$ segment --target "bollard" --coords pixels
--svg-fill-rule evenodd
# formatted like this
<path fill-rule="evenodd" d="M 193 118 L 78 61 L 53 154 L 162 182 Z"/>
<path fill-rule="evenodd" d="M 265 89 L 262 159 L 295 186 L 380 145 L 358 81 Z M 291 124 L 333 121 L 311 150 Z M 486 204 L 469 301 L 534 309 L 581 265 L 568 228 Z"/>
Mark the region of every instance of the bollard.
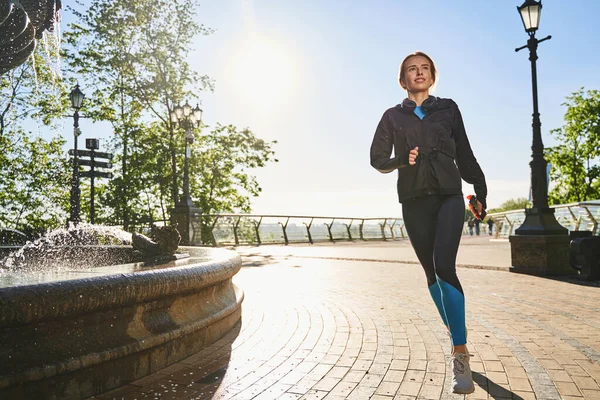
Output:
<path fill-rule="evenodd" d="M 589 236 L 585 237 L 575 237 L 570 243 L 570 262 L 572 267 L 578 270 L 581 277 L 586 280 L 593 281 L 600 280 L 600 237 L 596 236 Z"/>

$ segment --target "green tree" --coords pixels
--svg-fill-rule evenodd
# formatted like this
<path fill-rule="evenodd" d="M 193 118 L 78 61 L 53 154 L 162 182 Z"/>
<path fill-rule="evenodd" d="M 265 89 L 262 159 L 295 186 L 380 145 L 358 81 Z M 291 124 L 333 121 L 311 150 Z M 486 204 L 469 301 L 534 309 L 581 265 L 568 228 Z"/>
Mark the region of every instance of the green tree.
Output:
<path fill-rule="evenodd" d="M 259 196 L 262 189 L 254 176 L 249 173 L 253 169 L 265 167 L 268 162 L 278 162 L 271 147 L 278 142 L 267 142 L 257 137 L 248 129 L 239 129 L 232 125 L 218 125 L 208 133 L 203 134 L 200 140 L 194 144 L 196 149 L 191 160 L 190 171 L 190 191 L 197 206 L 203 210 L 202 231 L 202 239 L 205 243 L 211 241 L 208 228 L 212 220 L 206 215 L 218 212 L 250 212 L 250 198 Z"/>
<path fill-rule="evenodd" d="M 528 199 L 524 198 L 518 198 L 516 199 L 510 199 L 504 202 L 497 208 L 489 209 L 487 213 L 493 213 L 506 211 L 517 210 L 523 210 L 528 207 L 530 207 L 530 203 Z"/>
<path fill-rule="evenodd" d="M 546 157 L 551 166 L 550 177 L 554 187 L 549 194 L 549 203 L 554 204 L 562 204 L 596 199 L 600 199 L 600 91 L 596 90 L 585 91 L 581 88 L 568 97 L 563 105 L 567 107 L 565 115 L 565 123 L 563 127 L 551 130 L 551 134 L 560 142 L 557 146 L 546 148 Z"/>
<path fill-rule="evenodd" d="M 65 82 L 57 75 L 54 60 L 57 60 L 58 46 L 56 37 L 46 34 L 46 46 L 38 46 L 32 57 L 24 64 L 0 76 L 0 225 L 24 230 L 37 232 L 56 227 L 64 223 L 68 206 L 70 170 L 62 147 L 65 142 L 63 138 L 57 136 L 49 140 L 44 140 L 26 129 L 27 123 L 57 128 L 57 118 L 65 115 L 68 107 Z"/>
<path fill-rule="evenodd" d="M 12 132 L 11 138 L 17 139 L 17 143 L 3 159 L 9 163 L 0 166 L 0 225 L 7 226 L 27 231 L 34 231 L 38 232 L 57 227 L 64 223 L 68 206 L 69 192 L 69 166 L 61 148 L 65 142 L 58 138 L 48 141 L 27 134 L 21 130 Z"/>
<path fill-rule="evenodd" d="M 134 0 L 127 2 L 114 2 L 110 0 L 92 0 L 88 7 L 78 3 L 84 11 L 71 10 L 78 19 L 64 35 L 68 44 L 65 55 L 70 71 L 96 89 L 87 105 L 86 114 L 98 119 L 112 122 L 115 135 L 112 145 L 121 169 L 106 188 L 100 188 L 97 209 L 102 211 L 97 220 L 117 224 L 122 221 L 127 229 L 129 221 L 136 223 L 168 219 L 167 209 L 177 202 L 184 162 L 185 132 L 169 118 L 170 112 L 183 99 L 193 99 L 197 94 L 188 89 L 213 90 L 213 84 L 209 77 L 200 75 L 192 69 L 187 61 L 193 39 L 198 35 L 209 35 L 212 31 L 196 22 L 195 12 L 197 5 L 196 0 Z M 209 133 L 196 132 L 197 141 L 192 146 L 194 155 L 190 162 L 191 195 L 205 213 L 220 211 L 250 211 L 250 196 L 257 196 L 261 189 L 251 171 L 274 160 L 271 145 L 258 138 L 248 129 L 240 130 L 232 126 L 218 126 Z"/>
<path fill-rule="evenodd" d="M 154 154 L 157 150 L 163 151 L 163 139 L 154 142 L 158 148 L 150 149 L 146 148 L 147 152 L 137 154 L 136 142 L 149 143 L 146 136 L 154 137 L 147 127 L 156 127 L 156 119 L 165 126 L 158 128 L 166 137 L 170 168 L 162 173 L 168 175 L 169 185 L 165 187 L 161 178 L 160 190 L 168 189 L 171 204 L 177 202 L 178 174 L 182 167 L 177 162 L 183 142 L 169 118 L 169 112 L 180 99 L 195 97 L 187 88 L 212 89 L 212 83 L 207 76 L 200 76 L 190 68 L 187 57 L 191 49 L 192 40 L 199 34 L 207 35 L 213 31 L 197 23 L 195 13 L 197 6 L 196 0 L 135 0 L 124 2 L 116 2 L 109 0 L 94 0 L 89 4 L 78 3 L 83 12 L 69 8 L 78 19 L 64 36 L 68 45 L 64 53 L 73 73 L 84 77 L 91 86 L 96 87 L 88 112 L 94 119 L 111 121 L 115 135 L 112 145 L 117 154 L 116 162 L 121 166 L 107 193 L 106 200 L 111 201 L 110 207 L 127 229 L 130 217 L 145 214 L 148 210 L 137 201 L 139 192 L 148 188 L 139 186 L 147 184 L 140 175 L 146 168 L 142 165 L 155 161 Z"/>
<path fill-rule="evenodd" d="M 223 126 L 218 124 L 213 130 L 206 134 L 202 135 L 191 161 L 190 170 L 191 193 L 197 204 L 207 214 L 218 212 L 250 212 L 250 197 L 257 197 L 262 190 L 255 177 L 249 174 L 249 170 L 263 167 L 270 161 L 277 162 L 272 146 L 277 141 L 267 142 L 257 137 L 248 129 L 239 129 L 232 125 Z"/>
<path fill-rule="evenodd" d="M 164 124 L 160 122 L 153 123 L 140 125 L 139 129 L 132 135 L 130 144 L 131 152 L 129 165 L 135 172 L 136 179 L 132 180 L 133 173 L 129 175 L 132 194 L 129 204 L 131 211 L 131 221 L 136 226 L 152 223 L 157 220 L 169 220 L 167 209 L 171 206 L 171 177 L 170 168 L 169 137 L 166 133 Z M 122 202 L 118 188 L 127 184 L 122 175 L 117 175 L 101 196 L 105 211 L 105 222 L 112 224 L 119 224 L 118 215 L 110 213 L 111 209 Z"/>

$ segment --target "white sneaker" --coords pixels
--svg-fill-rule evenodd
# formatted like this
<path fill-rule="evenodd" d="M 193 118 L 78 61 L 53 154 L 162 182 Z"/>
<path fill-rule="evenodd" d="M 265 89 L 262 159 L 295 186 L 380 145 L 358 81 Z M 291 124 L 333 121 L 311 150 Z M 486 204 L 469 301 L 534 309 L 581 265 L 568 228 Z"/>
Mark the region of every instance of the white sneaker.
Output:
<path fill-rule="evenodd" d="M 469 354 L 461 353 L 457 353 L 452 356 L 451 362 L 453 373 L 452 385 L 453 393 L 460 394 L 469 394 L 474 392 L 475 388 L 469 363 Z"/>

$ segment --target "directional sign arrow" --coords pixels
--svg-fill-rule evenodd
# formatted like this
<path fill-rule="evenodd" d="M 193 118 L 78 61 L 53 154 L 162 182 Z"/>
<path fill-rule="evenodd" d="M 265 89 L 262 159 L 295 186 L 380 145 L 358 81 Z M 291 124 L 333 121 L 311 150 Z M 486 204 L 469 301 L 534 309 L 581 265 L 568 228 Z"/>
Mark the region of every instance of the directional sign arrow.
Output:
<path fill-rule="evenodd" d="M 106 158 L 112 160 L 114 154 L 110 153 L 100 152 L 93 152 L 89 150 L 77 150 L 77 155 L 80 157 L 92 157 L 92 153 L 95 159 L 96 158 Z M 69 155 L 75 155 L 75 153 L 73 149 L 68 150 Z"/>
<path fill-rule="evenodd" d="M 94 164 L 93 162 L 95 168 L 109 168 L 109 169 L 113 167 L 113 164 L 109 162 L 102 162 L 94 160 Z M 92 164 L 91 160 L 85 159 L 78 159 L 78 164 L 82 166 L 92 166 Z"/>
<path fill-rule="evenodd" d="M 98 178 L 103 178 L 112 179 L 113 175 L 112 173 L 108 172 L 104 172 L 94 171 L 93 177 Z M 86 178 L 90 178 L 92 175 L 91 171 L 84 171 L 80 173 L 80 177 Z"/>

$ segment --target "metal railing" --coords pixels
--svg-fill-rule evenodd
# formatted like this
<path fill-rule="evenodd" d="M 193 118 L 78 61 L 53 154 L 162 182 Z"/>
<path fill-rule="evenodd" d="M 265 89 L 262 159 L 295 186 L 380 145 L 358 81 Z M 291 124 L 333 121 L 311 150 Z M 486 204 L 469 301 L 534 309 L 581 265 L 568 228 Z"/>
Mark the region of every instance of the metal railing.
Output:
<path fill-rule="evenodd" d="M 600 235 L 600 200 L 589 201 L 551 206 L 555 211 L 555 217 L 560 224 L 571 231 L 587 230 L 592 232 L 593 235 Z M 515 230 L 522 224 L 525 218 L 525 210 L 515 210 L 488 214 L 495 221 L 496 233 L 496 237 L 507 237 L 513 234 Z"/>
<path fill-rule="evenodd" d="M 203 216 L 211 218 L 210 233 L 214 245 L 267 244 L 311 243 L 328 241 L 333 242 L 343 240 L 396 240 L 407 239 L 403 218 L 361 218 L 275 215 L 239 214 L 212 214 Z M 551 206 L 555 211 L 556 220 L 570 231 L 586 230 L 591 231 L 593 235 L 600 235 L 600 200 Z M 494 220 L 493 234 L 494 238 L 507 238 L 521 225 L 525 218 L 525 209 L 488 214 Z M 489 235 L 488 223 L 480 223 L 480 235 Z M 471 235 L 466 222 L 463 231 L 463 235 Z"/>
<path fill-rule="evenodd" d="M 251 214 L 221 213 L 201 215 L 208 227 L 206 241 L 211 241 L 213 246 L 226 245 L 245 245 L 307 243 L 364 240 L 400 240 L 408 238 L 403 219 L 398 217 L 382 218 L 369 218 Z M 550 206 L 554 209 L 557 221 L 570 231 L 586 230 L 597 236 L 600 235 L 600 200 Z M 493 234 L 494 238 L 508 238 L 525 220 L 525 211 L 523 209 L 488 214 L 494 220 Z M 194 235 L 193 245 L 201 245 L 201 225 L 195 223 L 192 227 Z M 480 223 L 480 235 L 489 235 L 488 223 Z M 142 225 L 132 230 L 148 234 L 149 227 Z M 471 235 L 466 221 L 463 230 L 463 235 Z M 158 225 L 168 224 L 168 221 L 153 220 Z"/>
<path fill-rule="evenodd" d="M 403 219 L 398 217 L 382 218 L 370 218 L 255 214 L 218 213 L 201 215 L 205 228 L 203 233 L 201 223 L 192 224 L 193 236 L 192 245 L 250 245 L 331 242 L 339 241 L 400 240 L 408 238 Z M 600 235 L 600 200 L 551 206 L 559 223 L 571 231 L 588 230 L 594 235 Z M 509 238 L 525 219 L 525 209 L 488 214 L 494 221 L 492 232 L 494 238 Z M 481 235 L 489 235 L 489 224 L 481 222 L 479 226 Z M 149 227 L 141 225 L 134 230 L 148 235 Z M 471 235 L 469 227 L 465 221 L 462 234 L 466 236 Z M 155 220 L 151 222 L 158 225 L 168 224 L 169 221 Z M 204 243 L 200 240 L 203 235 Z M 473 228 L 473 235 L 477 234 Z"/>
<path fill-rule="evenodd" d="M 403 220 L 399 218 L 366 218 L 303 216 L 275 215 L 240 214 L 223 214 L 202 215 L 203 219 L 210 218 L 210 233 L 214 245 L 269 244 L 311 243 L 328 241 L 377 240 L 398 240 L 407 238 Z"/>

